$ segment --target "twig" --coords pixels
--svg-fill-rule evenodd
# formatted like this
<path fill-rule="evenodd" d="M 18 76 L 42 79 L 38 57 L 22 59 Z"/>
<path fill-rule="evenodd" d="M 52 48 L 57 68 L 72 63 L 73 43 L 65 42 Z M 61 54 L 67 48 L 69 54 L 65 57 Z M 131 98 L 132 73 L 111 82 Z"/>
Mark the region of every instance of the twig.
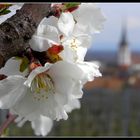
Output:
<path fill-rule="evenodd" d="M 13 122 L 16 117 L 16 116 L 9 113 L 7 120 L 5 120 L 5 121 L 0 127 L 0 136 L 1 136 L 6 128 Z"/>

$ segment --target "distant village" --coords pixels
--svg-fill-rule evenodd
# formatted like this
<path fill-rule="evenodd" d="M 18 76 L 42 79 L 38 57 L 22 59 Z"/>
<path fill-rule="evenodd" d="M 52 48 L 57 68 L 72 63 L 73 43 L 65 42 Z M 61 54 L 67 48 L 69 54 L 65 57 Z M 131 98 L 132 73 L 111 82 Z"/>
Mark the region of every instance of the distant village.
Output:
<path fill-rule="evenodd" d="M 129 47 L 129 44 L 127 38 L 127 29 L 126 24 L 123 23 L 122 28 L 121 40 L 118 47 L 117 57 L 116 62 L 108 63 L 106 63 L 99 61 L 96 62 L 100 65 L 100 71 L 101 71 L 103 76 L 99 78 L 97 78 L 92 82 L 88 82 L 85 86 L 86 89 L 97 88 L 105 88 L 115 90 L 122 90 L 122 89 L 127 87 L 136 88 L 140 88 L 140 65 L 139 61 L 133 61 L 132 57 L 132 53 Z"/>

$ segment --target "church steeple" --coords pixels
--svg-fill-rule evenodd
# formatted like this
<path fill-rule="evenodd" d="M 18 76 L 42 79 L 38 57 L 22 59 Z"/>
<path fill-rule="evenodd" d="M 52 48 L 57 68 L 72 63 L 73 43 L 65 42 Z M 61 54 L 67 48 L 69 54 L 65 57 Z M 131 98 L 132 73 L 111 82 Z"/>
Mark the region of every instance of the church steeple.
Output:
<path fill-rule="evenodd" d="M 122 21 L 122 35 L 121 39 L 120 46 L 124 46 L 128 45 L 127 38 L 127 28 L 126 19 Z"/>
<path fill-rule="evenodd" d="M 127 19 L 123 18 L 122 25 L 122 29 L 121 40 L 119 45 L 118 56 L 118 65 L 122 67 L 127 67 L 131 65 L 131 51 L 130 51 L 127 39 L 127 27 L 126 20 Z"/>

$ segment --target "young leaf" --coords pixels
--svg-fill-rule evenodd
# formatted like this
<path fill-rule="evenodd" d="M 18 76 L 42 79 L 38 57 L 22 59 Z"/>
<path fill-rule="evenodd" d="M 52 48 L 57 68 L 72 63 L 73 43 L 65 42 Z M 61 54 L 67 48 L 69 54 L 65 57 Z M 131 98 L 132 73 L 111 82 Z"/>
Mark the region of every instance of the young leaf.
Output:
<path fill-rule="evenodd" d="M 67 6 L 65 7 L 69 9 L 70 8 L 76 7 L 80 5 L 82 3 L 78 3 L 72 2 L 74 3 L 64 3 L 65 6 Z"/>
<path fill-rule="evenodd" d="M 11 12 L 8 8 L 13 5 L 11 4 L 0 4 L 0 15 L 4 15 L 10 13 Z"/>
<path fill-rule="evenodd" d="M 5 10 L 0 11 L 0 15 L 4 15 L 10 13 L 11 11 L 7 9 L 3 9 Z"/>
<path fill-rule="evenodd" d="M 77 9 L 78 7 L 81 3 L 77 3 L 73 2 L 74 3 L 65 3 L 61 4 L 63 5 L 61 10 L 64 12 L 64 11 L 68 11 L 71 12 Z"/>
<path fill-rule="evenodd" d="M 29 61 L 27 57 L 25 55 L 22 59 L 20 66 L 20 72 L 24 72 L 28 66 L 29 65 Z"/>
<path fill-rule="evenodd" d="M 15 60 L 21 60 L 22 58 L 23 57 L 15 56 L 12 58 Z"/>

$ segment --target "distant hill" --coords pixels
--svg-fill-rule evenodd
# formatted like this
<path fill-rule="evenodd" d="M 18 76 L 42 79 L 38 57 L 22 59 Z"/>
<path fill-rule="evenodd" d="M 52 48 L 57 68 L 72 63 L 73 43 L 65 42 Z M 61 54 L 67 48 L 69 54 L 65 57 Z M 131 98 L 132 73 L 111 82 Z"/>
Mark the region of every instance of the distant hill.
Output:
<path fill-rule="evenodd" d="M 96 60 L 104 62 L 116 62 L 117 56 L 116 52 L 110 51 L 88 51 L 86 55 L 85 60 L 90 60 L 88 61 L 92 60 Z"/>
<path fill-rule="evenodd" d="M 89 61 L 93 60 L 97 60 L 100 61 L 104 63 L 115 63 L 117 60 L 117 52 L 115 51 L 90 51 L 92 50 L 88 51 L 85 57 L 85 60 Z M 132 59 L 133 63 L 140 63 L 140 52 L 138 52 L 134 51 L 133 53 L 132 51 Z"/>

